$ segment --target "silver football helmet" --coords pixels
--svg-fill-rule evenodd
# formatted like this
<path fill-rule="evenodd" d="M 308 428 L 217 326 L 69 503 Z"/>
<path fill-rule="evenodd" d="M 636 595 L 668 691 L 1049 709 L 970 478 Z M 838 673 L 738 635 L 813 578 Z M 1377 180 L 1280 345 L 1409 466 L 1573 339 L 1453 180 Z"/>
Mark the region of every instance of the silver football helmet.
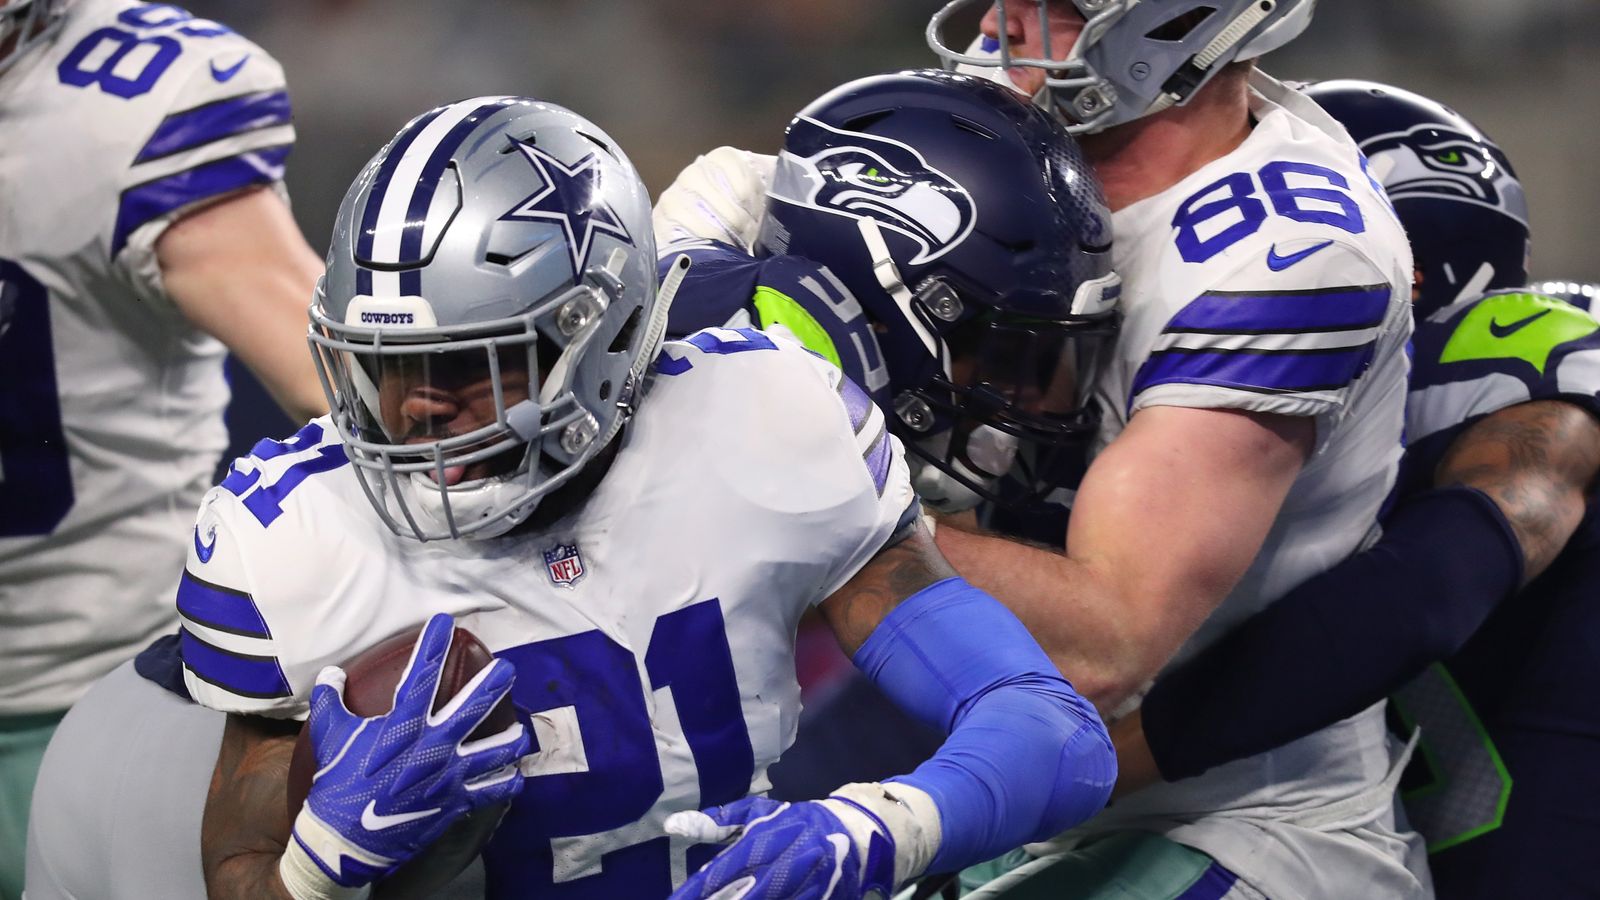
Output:
<path fill-rule="evenodd" d="M 633 410 L 646 369 L 660 345 L 670 294 L 658 291 L 648 193 L 630 162 L 600 128 L 561 107 L 525 98 L 488 96 L 440 107 L 414 119 L 364 168 L 341 204 L 326 267 L 311 309 L 313 351 L 337 428 L 371 502 L 392 530 L 422 540 L 500 535 L 526 519 L 541 499 L 574 476 L 614 439 Z"/>
<path fill-rule="evenodd" d="M 1183 104 L 1229 62 L 1255 58 L 1287 44 L 1308 26 L 1317 0 L 992 0 L 1001 35 L 1005 35 L 1007 18 L 1021 7 L 1031 7 L 1044 55 L 1017 58 L 1006 41 L 958 36 L 958 44 L 949 44 L 944 33 L 952 16 L 991 0 L 951 0 L 930 19 L 926 34 L 929 46 L 949 67 L 1008 83 L 1007 68 L 1038 68 L 1046 71 L 1045 83 L 1033 99 L 1057 114 L 1073 133 L 1096 132 Z M 1049 7 L 1067 7 L 1085 22 L 1076 35 L 1051 34 Z"/>
<path fill-rule="evenodd" d="M 65 0 L 0 0 L 0 73 L 4 72 L 27 50 L 50 39 L 61 23 L 64 14 Z"/>

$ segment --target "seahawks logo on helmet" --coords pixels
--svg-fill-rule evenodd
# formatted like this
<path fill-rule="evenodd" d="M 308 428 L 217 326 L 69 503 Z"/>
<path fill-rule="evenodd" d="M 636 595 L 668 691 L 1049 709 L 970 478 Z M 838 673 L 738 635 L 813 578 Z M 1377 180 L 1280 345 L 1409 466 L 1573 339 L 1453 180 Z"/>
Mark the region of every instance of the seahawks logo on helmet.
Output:
<path fill-rule="evenodd" d="M 777 199 L 855 218 L 871 218 L 882 228 L 903 234 L 921 247 L 909 264 L 918 265 L 932 261 L 959 245 L 974 229 L 976 207 L 970 192 L 947 175 L 929 165 L 916 149 L 895 140 L 836 129 L 803 115 L 791 123 L 787 146 L 781 157 L 771 193 Z"/>
<path fill-rule="evenodd" d="M 1501 159 L 1497 158 L 1478 138 L 1436 123 L 1417 125 L 1407 131 L 1380 135 L 1363 142 L 1361 149 L 1370 158 L 1372 173 L 1381 181 L 1392 202 L 1407 199 L 1443 199 L 1465 202 L 1497 210 L 1527 225 L 1528 215 L 1525 194 L 1520 184 Z"/>

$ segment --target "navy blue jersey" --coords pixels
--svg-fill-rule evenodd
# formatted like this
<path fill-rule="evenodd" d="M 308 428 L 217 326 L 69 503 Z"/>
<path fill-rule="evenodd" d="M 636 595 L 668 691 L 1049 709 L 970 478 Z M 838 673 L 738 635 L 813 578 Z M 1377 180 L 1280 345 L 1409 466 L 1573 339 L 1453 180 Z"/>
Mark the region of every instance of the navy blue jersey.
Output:
<path fill-rule="evenodd" d="M 1594 686 L 1600 683 L 1600 506 L 1592 502 L 1587 517 L 1554 564 L 1512 600 L 1502 603 L 1459 653 L 1398 693 L 1395 706 L 1405 722 L 1423 725 L 1422 742 L 1403 794 L 1413 825 L 1427 837 L 1439 897 L 1588 896 L 1596 882 L 1586 854 L 1600 839 L 1600 703 L 1594 699 Z M 1600 414 L 1600 322 L 1573 306 L 1538 295 L 1510 291 L 1454 305 L 1418 324 L 1407 423 L 1411 443 L 1403 467 L 1402 490 L 1423 490 L 1454 439 L 1481 418 L 1506 407 L 1537 400 L 1563 399 Z"/>

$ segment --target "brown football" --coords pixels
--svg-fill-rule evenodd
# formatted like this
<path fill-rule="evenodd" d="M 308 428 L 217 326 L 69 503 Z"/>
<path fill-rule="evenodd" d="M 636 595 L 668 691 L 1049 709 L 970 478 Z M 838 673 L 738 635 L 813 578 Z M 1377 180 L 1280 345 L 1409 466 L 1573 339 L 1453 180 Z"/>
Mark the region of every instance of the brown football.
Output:
<path fill-rule="evenodd" d="M 487 842 L 507 806 L 499 805 L 475 811 L 451 826 L 432 846 L 374 886 L 373 896 L 391 899 L 430 896 L 468 866 Z M 343 665 L 347 676 L 344 692 L 345 707 L 358 716 L 371 717 L 391 711 L 395 689 L 403 675 L 421 631 L 419 627 L 392 637 L 361 653 Z M 433 709 L 441 707 L 494 659 L 484 644 L 468 631 L 457 626 L 442 671 Z M 293 752 L 288 779 L 288 805 L 291 820 L 297 815 L 308 793 L 316 767 L 309 728 L 302 728 Z M 491 712 L 469 738 L 476 739 L 499 733 L 517 720 L 508 695 Z"/>

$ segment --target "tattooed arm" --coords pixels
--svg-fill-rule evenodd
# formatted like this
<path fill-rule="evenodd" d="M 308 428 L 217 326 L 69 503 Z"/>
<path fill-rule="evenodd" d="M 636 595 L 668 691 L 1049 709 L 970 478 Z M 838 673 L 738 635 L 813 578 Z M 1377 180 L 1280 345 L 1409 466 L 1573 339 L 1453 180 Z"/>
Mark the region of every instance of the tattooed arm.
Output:
<path fill-rule="evenodd" d="M 1600 421 L 1584 409 L 1561 400 L 1539 400 L 1503 409 L 1477 422 L 1454 441 L 1436 471 L 1436 486 L 1463 485 L 1481 490 L 1494 500 L 1513 530 L 1525 557 L 1523 584 L 1540 575 L 1561 551 L 1583 518 L 1587 494 L 1600 471 Z"/>
<path fill-rule="evenodd" d="M 1435 662 L 1452 656 L 1477 630 L 1498 604 L 1546 569 L 1568 541 L 1584 515 L 1586 496 L 1600 470 L 1600 421 L 1584 409 L 1561 400 L 1539 400 L 1501 409 L 1457 435 L 1435 472 L 1435 489 L 1406 499 L 1386 520 L 1384 537 L 1375 547 L 1308 581 L 1177 670 L 1159 679 L 1139 712 L 1111 728 L 1123 774 L 1118 793 L 1155 781 L 1193 776 L 1215 766 L 1282 745 L 1380 701 Z"/>
<path fill-rule="evenodd" d="M 943 557 L 926 529 L 918 524 L 907 537 L 881 551 L 847 584 L 824 601 L 818 608 L 846 654 L 853 657 L 887 615 L 903 601 L 930 585 L 956 575 L 955 571 Z"/>
<path fill-rule="evenodd" d="M 293 900 L 278 877 L 279 862 L 289 839 L 291 827 L 287 806 L 287 779 L 290 761 L 300 723 L 253 716 L 229 715 L 207 796 L 201 834 L 202 861 L 208 896 L 212 898 L 278 900 Z"/>

